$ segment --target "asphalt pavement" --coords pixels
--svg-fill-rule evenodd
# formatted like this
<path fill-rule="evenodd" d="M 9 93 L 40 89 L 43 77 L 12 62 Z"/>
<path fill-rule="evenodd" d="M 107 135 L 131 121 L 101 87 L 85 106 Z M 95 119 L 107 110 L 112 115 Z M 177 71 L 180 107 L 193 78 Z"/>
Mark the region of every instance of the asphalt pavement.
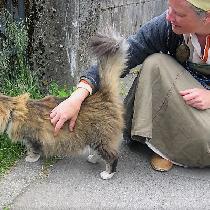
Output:
<path fill-rule="evenodd" d="M 104 163 L 102 162 L 96 164 L 92 164 L 86 161 L 87 154 L 77 157 L 64 158 L 48 164 L 42 159 L 35 163 L 28 163 L 21 159 L 0 181 L 0 209 L 18 209 L 22 210 L 55 209 L 63 210 L 68 209 L 133 209 L 185 209 L 195 210 L 206 209 L 210 209 L 210 184 L 209 180 L 210 174 L 210 168 L 199 169 L 193 168 L 186 168 L 175 166 L 168 172 L 157 172 L 152 169 L 149 163 L 151 152 L 145 145 L 139 143 L 129 146 L 123 143 L 120 150 L 120 157 L 117 172 L 111 180 L 102 180 L 99 173 L 104 170 Z M 132 77 L 129 81 L 132 82 Z"/>

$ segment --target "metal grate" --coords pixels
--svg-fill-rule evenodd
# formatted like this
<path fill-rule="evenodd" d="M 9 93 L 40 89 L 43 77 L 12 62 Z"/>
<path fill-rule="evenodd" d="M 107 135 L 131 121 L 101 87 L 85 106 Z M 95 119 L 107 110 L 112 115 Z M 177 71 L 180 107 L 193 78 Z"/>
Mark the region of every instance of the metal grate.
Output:
<path fill-rule="evenodd" d="M 12 15 L 14 19 L 18 21 L 21 20 L 25 19 L 25 0 L 2 0 L 0 4 L 0 9 L 2 8 L 6 8 Z"/>
<path fill-rule="evenodd" d="M 13 16 L 15 20 L 20 20 L 25 18 L 25 5 L 24 0 L 6 0 L 6 9 L 8 9 L 8 10 Z"/>

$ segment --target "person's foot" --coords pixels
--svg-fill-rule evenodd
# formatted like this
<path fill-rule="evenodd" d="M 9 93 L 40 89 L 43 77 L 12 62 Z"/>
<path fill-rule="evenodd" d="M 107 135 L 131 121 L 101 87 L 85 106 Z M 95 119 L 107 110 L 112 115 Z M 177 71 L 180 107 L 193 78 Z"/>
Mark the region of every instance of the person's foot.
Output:
<path fill-rule="evenodd" d="M 173 166 L 173 163 L 168 160 L 167 160 L 156 154 L 153 154 L 150 162 L 151 165 L 154 170 L 162 172 L 166 172 L 170 170 Z"/>

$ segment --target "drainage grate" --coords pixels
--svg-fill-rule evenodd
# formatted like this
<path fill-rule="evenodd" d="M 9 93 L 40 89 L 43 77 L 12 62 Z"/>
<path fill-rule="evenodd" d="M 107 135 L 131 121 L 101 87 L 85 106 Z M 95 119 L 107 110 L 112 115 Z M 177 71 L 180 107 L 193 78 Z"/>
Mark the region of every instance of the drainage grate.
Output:
<path fill-rule="evenodd" d="M 6 8 L 11 14 L 15 20 L 19 21 L 25 19 L 25 0 L 5 0 L 1 1 L 0 9 L 2 8 Z"/>

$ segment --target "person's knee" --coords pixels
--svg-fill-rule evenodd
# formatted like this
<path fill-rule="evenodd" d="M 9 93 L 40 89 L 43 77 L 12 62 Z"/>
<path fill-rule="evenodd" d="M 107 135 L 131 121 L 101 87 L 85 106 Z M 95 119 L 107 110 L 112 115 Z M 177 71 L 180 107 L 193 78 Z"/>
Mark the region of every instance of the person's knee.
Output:
<path fill-rule="evenodd" d="M 160 53 L 157 53 L 153 54 L 147 57 L 144 62 L 143 65 L 158 65 L 167 59 L 171 59 L 169 58 L 171 57 L 165 54 Z"/>
<path fill-rule="evenodd" d="M 143 63 L 142 68 L 142 70 L 148 73 L 149 72 L 159 72 L 159 71 L 160 60 L 162 60 L 164 56 L 164 55 L 160 53 L 156 53 L 154 54 L 153 54 L 147 57 Z"/>
<path fill-rule="evenodd" d="M 160 53 L 156 53 L 154 54 L 153 54 L 147 57 L 144 62 L 142 68 L 144 68 L 150 71 L 159 71 L 157 72 L 161 71 L 162 67 L 165 66 L 169 66 L 174 62 L 176 61 L 170 56 L 166 54 Z M 164 70 L 165 71 L 166 71 L 165 67 Z"/>

